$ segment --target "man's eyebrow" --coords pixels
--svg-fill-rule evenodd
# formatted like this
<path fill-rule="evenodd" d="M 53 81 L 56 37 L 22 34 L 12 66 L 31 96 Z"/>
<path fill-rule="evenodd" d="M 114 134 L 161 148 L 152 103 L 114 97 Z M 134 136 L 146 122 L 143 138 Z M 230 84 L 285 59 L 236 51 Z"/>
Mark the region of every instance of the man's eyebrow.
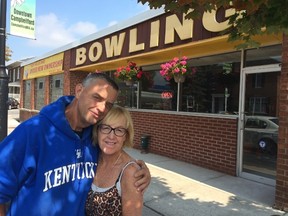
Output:
<path fill-rule="evenodd" d="M 101 100 L 104 101 L 105 100 L 100 94 L 96 93 L 95 93 L 91 95 L 93 96 L 91 97 L 96 97 Z M 115 102 L 106 101 L 105 103 L 109 105 L 109 106 L 113 106 Z"/>
<path fill-rule="evenodd" d="M 93 97 L 98 97 L 99 98 L 104 99 L 102 96 L 97 93 L 93 93 L 92 96 Z"/>

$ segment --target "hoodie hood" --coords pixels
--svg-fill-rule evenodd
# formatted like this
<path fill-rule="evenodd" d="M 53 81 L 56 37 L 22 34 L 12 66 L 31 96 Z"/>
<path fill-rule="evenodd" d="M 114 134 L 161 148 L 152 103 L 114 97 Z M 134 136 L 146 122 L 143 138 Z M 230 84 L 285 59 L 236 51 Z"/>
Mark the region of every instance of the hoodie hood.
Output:
<path fill-rule="evenodd" d="M 39 114 L 46 117 L 55 127 L 64 133 L 68 136 L 72 138 L 78 137 L 73 131 L 66 117 L 65 112 L 66 107 L 73 101 L 75 97 L 73 96 L 62 96 L 56 101 L 45 107 L 41 110 Z M 87 138 L 86 137 L 91 135 L 92 130 L 92 126 L 89 127 L 84 129 L 83 132 L 83 138 Z"/>

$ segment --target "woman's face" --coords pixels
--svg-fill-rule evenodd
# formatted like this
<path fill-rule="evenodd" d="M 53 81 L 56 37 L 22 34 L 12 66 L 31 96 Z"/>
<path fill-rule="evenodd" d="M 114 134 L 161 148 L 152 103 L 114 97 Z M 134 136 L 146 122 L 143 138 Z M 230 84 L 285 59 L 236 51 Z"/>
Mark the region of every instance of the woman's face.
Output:
<path fill-rule="evenodd" d="M 126 127 L 126 121 L 124 117 L 119 118 L 107 121 L 105 121 L 99 126 L 98 131 L 98 143 L 103 153 L 108 154 L 113 154 L 119 152 L 122 148 L 126 139 L 127 132 Z"/>

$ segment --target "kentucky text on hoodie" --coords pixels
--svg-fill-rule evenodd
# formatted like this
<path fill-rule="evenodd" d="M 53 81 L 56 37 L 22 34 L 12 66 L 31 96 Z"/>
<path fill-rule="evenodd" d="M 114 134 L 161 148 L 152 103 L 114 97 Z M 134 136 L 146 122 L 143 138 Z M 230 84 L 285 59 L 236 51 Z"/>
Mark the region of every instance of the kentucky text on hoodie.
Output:
<path fill-rule="evenodd" d="M 50 170 L 44 173 L 45 179 L 45 187 L 43 191 L 44 192 L 45 192 L 50 189 L 62 185 L 71 181 L 75 181 L 75 179 L 93 178 L 95 174 L 94 170 L 96 169 L 97 165 L 97 163 L 87 162 L 86 163 L 80 162 L 81 163 L 72 164 L 65 166 L 59 167 L 52 170 Z M 51 178 L 51 176 L 52 172 L 53 174 Z"/>

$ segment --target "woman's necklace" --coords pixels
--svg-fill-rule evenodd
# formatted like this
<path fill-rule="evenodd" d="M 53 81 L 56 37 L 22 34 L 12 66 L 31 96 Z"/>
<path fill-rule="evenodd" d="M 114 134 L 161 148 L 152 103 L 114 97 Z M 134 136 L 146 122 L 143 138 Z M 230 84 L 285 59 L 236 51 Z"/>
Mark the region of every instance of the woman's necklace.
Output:
<path fill-rule="evenodd" d="M 103 164 L 103 157 L 101 157 L 98 169 L 97 170 L 96 175 L 94 178 L 93 183 L 99 187 L 108 187 L 114 184 L 116 180 L 119 175 L 119 171 L 118 169 L 114 169 L 115 167 L 119 161 L 123 153 L 122 151 L 118 156 L 114 163 L 113 162 L 112 166 L 106 163 L 106 165 Z"/>
<path fill-rule="evenodd" d="M 116 167 L 115 166 L 119 160 L 122 155 L 122 152 L 121 152 L 118 157 L 114 163 L 112 167 Z"/>

